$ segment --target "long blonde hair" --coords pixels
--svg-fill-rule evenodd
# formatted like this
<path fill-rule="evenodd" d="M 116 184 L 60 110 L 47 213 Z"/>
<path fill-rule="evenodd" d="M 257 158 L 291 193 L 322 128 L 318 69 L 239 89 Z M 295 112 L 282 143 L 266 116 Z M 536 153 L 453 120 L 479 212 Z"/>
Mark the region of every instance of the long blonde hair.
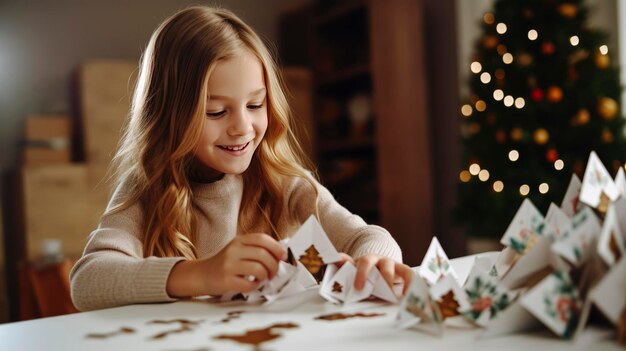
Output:
<path fill-rule="evenodd" d="M 197 258 L 197 227 L 190 183 L 188 177 L 204 121 L 208 77 L 218 61 L 233 57 L 246 49 L 254 53 L 263 66 L 267 91 L 268 127 L 264 138 L 257 149 L 249 167 L 243 174 L 244 191 L 238 218 L 238 229 L 244 233 L 260 226 L 276 237 L 280 237 L 276 227 L 285 205 L 283 195 L 286 178 L 295 176 L 305 178 L 317 193 L 311 174 L 302 165 L 310 166 L 290 126 L 292 118 L 275 62 L 258 35 L 245 23 L 229 10 L 196 6 L 180 11 L 163 22 L 154 32 L 142 57 L 139 75 L 128 122 L 112 165 L 118 186 L 123 183 L 127 193 L 125 199 L 104 215 L 120 211 L 140 202 L 143 213 L 143 247 L 145 256 L 183 256 L 189 259 Z M 288 223 L 295 224 L 296 220 L 291 213 L 286 213 Z"/>

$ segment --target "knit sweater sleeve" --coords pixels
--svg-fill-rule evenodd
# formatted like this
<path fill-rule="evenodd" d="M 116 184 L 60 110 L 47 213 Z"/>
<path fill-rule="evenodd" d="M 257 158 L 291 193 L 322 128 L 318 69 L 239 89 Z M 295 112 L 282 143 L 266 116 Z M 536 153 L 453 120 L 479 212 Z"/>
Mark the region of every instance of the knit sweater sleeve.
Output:
<path fill-rule="evenodd" d="M 74 266 L 70 274 L 72 302 L 81 311 L 113 307 L 128 304 L 173 301 L 166 292 L 166 285 L 169 274 L 174 265 L 184 258 L 180 257 L 159 258 L 155 257 L 144 258 L 140 236 L 141 210 L 138 204 L 123 211 L 104 216 L 97 229 L 90 234 L 84 253 Z M 115 203 L 116 195 L 110 203 Z"/>
<path fill-rule="evenodd" d="M 377 225 L 368 225 L 360 216 L 353 214 L 337 202 L 331 193 L 324 186 L 312 179 L 319 194 L 318 203 L 319 216 L 318 220 L 331 241 L 337 250 L 348 254 L 356 259 L 369 253 L 373 253 L 389 257 L 402 263 L 402 256 L 400 247 L 387 230 Z M 290 187 L 288 204 L 289 208 L 294 209 L 301 222 L 307 219 L 310 215 L 315 214 L 315 204 L 316 194 L 309 182 L 301 178 L 295 178 Z"/>

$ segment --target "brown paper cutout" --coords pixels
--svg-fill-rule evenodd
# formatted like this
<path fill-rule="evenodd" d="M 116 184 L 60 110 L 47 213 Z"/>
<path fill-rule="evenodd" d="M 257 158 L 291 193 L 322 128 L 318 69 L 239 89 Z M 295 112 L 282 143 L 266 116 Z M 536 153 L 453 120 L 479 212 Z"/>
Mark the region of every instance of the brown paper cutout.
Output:
<path fill-rule="evenodd" d="M 299 260 L 307 269 L 310 273 L 314 275 L 319 272 L 322 267 L 324 263 L 323 259 L 319 255 L 319 251 L 312 245 L 306 249 L 304 254 L 300 256 Z"/>
<path fill-rule="evenodd" d="M 357 313 L 351 314 L 335 313 L 331 313 L 333 314 L 328 314 L 315 317 L 314 319 L 317 320 L 333 321 L 342 320 L 353 318 L 370 318 L 384 316 L 384 313 Z"/>
<path fill-rule="evenodd" d="M 600 197 L 600 201 L 597 207 L 598 212 L 599 211 L 603 218 L 607 211 L 610 203 L 610 199 L 609 198 L 604 191 L 602 191 Z"/>
<path fill-rule="evenodd" d="M 437 302 L 443 319 L 454 316 L 459 315 L 458 309 L 459 305 L 455 298 L 454 293 L 451 289 L 447 294 L 443 295 Z"/>
<path fill-rule="evenodd" d="M 89 338 L 100 339 L 104 339 L 119 335 L 126 334 L 130 334 L 135 333 L 135 329 L 128 327 L 121 327 L 119 330 L 107 333 L 95 333 L 87 334 L 86 337 Z"/>
<path fill-rule="evenodd" d="M 219 321 L 222 323 L 227 323 L 234 319 L 238 319 L 245 311 L 237 310 L 235 311 L 230 311 L 227 313 L 227 317 L 226 317 Z"/>
<path fill-rule="evenodd" d="M 193 331 L 194 327 L 198 326 L 203 320 L 197 321 L 192 321 L 185 319 L 175 319 L 171 320 L 154 320 L 147 323 L 148 324 L 168 324 L 179 323 L 181 328 L 175 329 L 167 330 L 163 332 L 153 335 L 150 339 L 156 340 L 164 338 L 171 334 L 175 334 L 180 333 Z"/>
<path fill-rule="evenodd" d="M 299 325 L 292 323 L 277 323 L 266 328 L 249 330 L 242 334 L 224 334 L 213 337 L 213 339 L 222 340 L 232 340 L 244 344 L 253 345 L 255 350 L 260 350 L 260 344 L 279 338 L 283 335 L 281 334 L 274 333 L 274 329 L 287 329 L 298 328 Z"/>
<path fill-rule="evenodd" d="M 332 288 L 332 292 L 341 293 L 342 293 L 343 289 L 343 287 L 339 282 L 335 281 Z"/>

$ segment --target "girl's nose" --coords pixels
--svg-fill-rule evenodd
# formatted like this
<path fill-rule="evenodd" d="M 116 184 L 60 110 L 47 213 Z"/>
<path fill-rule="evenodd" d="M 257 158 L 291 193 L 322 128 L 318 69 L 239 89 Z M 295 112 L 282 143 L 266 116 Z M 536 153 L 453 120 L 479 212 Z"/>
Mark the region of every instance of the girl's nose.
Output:
<path fill-rule="evenodd" d="M 237 136 L 242 135 L 246 135 L 253 131 L 253 127 L 251 119 L 246 108 L 232 113 L 232 119 L 228 131 L 229 135 Z"/>

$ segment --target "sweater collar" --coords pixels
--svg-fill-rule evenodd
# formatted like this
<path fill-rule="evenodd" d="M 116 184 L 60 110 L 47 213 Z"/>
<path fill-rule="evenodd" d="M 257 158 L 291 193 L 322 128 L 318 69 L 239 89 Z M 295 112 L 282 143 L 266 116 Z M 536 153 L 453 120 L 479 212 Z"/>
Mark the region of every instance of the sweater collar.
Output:
<path fill-rule="evenodd" d="M 194 197 L 201 198 L 221 198 L 231 196 L 237 191 L 242 188 L 242 179 L 241 175 L 225 174 L 222 179 L 216 181 L 211 183 L 207 183 L 191 182 L 191 185 Z"/>

